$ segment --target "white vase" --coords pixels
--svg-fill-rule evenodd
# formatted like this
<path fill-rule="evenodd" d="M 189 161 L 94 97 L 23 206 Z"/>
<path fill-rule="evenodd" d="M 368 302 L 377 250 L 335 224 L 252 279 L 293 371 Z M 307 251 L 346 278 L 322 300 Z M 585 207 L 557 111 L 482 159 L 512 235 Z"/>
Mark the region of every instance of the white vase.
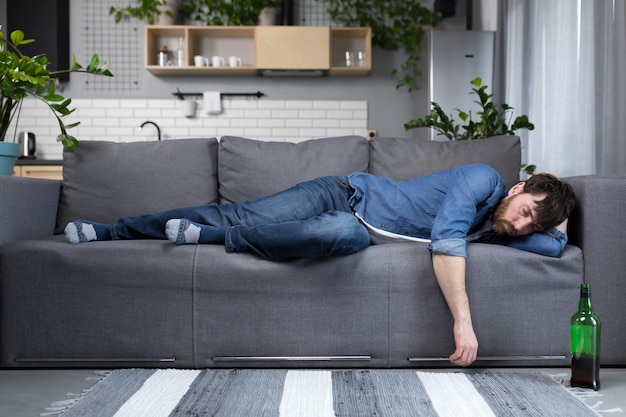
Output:
<path fill-rule="evenodd" d="M 179 4 L 179 0 L 168 0 L 166 5 L 162 6 L 159 6 L 159 10 L 161 11 L 161 15 L 155 16 L 155 24 L 162 25 L 172 25 L 176 24 L 177 20 L 178 13 L 180 5 Z M 172 13 L 171 17 L 164 12 L 168 10 Z"/>
<path fill-rule="evenodd" d="M 264 7 L 261 11 L 258 17 L 258 25 L 262 26 L 266 26 L 277 25 L 281 22 L 281 17 L 282 9 L 279 7 Z"/>
<path fill-rule="evenodd" d="M 14 165 L 17 158 L 19 154 L 19 146 L 17 143 L 0 141 L 0 175 L 7 175 L 9 176 L 13 174 Z"/>

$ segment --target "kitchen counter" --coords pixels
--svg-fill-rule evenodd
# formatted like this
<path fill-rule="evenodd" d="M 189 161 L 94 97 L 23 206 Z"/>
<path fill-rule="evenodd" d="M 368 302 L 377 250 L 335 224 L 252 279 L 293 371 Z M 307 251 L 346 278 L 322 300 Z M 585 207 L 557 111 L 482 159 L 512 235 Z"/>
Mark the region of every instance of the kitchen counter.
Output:
<path fill-rule="evenodd" d="M 16 165 L 62 165 L 62 160 L 39 159 L 35 158 L 18 158 L 16 161 Z"/>

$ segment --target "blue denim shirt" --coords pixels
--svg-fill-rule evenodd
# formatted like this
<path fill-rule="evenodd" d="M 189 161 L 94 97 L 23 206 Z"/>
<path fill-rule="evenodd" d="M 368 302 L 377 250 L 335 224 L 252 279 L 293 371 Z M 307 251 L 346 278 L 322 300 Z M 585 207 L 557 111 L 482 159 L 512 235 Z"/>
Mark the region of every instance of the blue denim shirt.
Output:
<path fill-rule="evenodd" d="M 426 239 L 430 239 L 429 250 L 433 253 L 439 253 L 465 257 L 467 241 L 501 244 L 549 256 L 559 256 L 567 241 L 567 236 L 555 228 L 542 232 L 520 237 L 500 237 L 483 228 L 497 205 L 508 194 L 502 177 L 491 166 L 480 164 L 472 164 L 434 173 L 413 179 L 399 182 L 365 173 L 355 173 L 349 176 L 349 182 L 355 191 L 350 200 L 351 207 L 365 222 L 374 227 L 395 234 Z"/>

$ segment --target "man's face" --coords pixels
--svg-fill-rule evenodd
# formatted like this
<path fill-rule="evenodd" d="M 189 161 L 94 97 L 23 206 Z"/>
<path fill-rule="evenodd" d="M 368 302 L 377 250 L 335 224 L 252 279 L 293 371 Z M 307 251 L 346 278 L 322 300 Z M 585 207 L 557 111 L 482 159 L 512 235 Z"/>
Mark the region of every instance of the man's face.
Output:
<path fill-rule="evenodd" d="M 522 192 L 523 186 L 520 187 L 516 186 L 509 191 L 509 195 L 502 200 L 497 207 L 492 219 L 492 228 L 498 235 L 509 236 L 521 236 L 540 231 L 536 223 L 537 212 L 536 211 L 537 203 L 546 197 L 546 194 L 531 194 Z"/>

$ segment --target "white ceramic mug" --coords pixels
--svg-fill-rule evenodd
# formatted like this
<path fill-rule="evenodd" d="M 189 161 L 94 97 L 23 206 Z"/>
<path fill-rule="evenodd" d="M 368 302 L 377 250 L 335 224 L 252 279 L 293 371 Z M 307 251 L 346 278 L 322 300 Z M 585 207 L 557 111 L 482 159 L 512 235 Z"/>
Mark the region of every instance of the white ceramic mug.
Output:
<path fill-rule="evenodd" d="M 225 61 L 223 57 L 219 56 L 213 56 L 211 59 L 211 60 L 213 67 L 221 67 L 225 65 Z"/>
<path fill-rule="evenodd" d="M 182 110 L 183 116 L 189 118 L 193 118 L 196 116 L 196 112 L 197 104 L 196 100 L 183 100 L 182 103 Z"/>
<path fill-rule="evenodd" d="M 347 67 L 351 67 L 355 66 L 355 60 L 354 53 L 350 51 L 346 51 L 345 54 L 345 63 Z"/>
<path fill-rule="evenodd" d="M 207 65 L 207 58 L 201 55 L 198 55 L 194 56 L 194 62 L 195 66 L 199 67 Z"/>
<path fill-rule="evenodd" d="M 242 66 L 242 61 L 240 57 L 234 56 L 230 56 L 228 60 L 229 62 L 229 66 L 232 67 L 238 67 Z"/>
<path fill-rule="evenodd" d="M 357 54 L 357 60 L 356 62 L 358 67 L 366 67 L 367 65 L 367 57 L 365 52 L 363 51 L 358 51 Z"/>

